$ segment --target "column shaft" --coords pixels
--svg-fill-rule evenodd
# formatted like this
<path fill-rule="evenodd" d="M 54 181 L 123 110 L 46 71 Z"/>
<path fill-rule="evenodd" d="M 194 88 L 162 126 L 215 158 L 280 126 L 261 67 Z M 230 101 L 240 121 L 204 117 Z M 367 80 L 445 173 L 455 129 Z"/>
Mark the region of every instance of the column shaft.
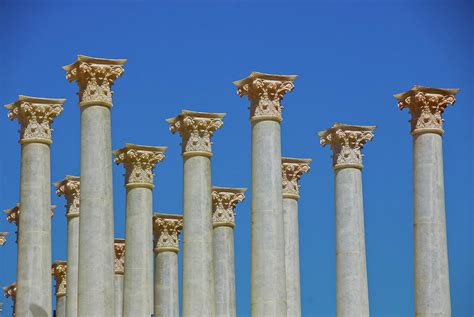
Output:
<path fill-rule="evenodd" d="M 299 248 L 298 208 L 298 200 L 293 198 L 287 198 L 283 197 L 283 211 L 285 240 L 285 252 L 286 274 L 287 307 L 287 316 L 297 317 L 301 316 L 301 306 L 300 283 L 300 271 Z"/>
<path fill-rule="evenodd" d="M 110 119 L 110 108 L 103 106 L 92 105 L 81 107 L 81 166 L 80 203 L 81 209 L 79 246 L 80 250 L 79 257 L 79 317 L 106 317 L 114 315 L 114 236 L 113 209 L 112 172 L 112 157 Z"/>
<path fill-rule="evenodd" d="M 67 317 L 77 317 L 78 311 L 78 273 L 79 251 L 79 217 L 75 216 L 76 217 L 68 217 L 68 223 L 67 227 L 68 232 L 67 267 L 67 289 L 66 300 L 67 304 L 66 307 Z"/>
<path fill-rule="evenodd" d="M 212 238 L 211 180 L 210 158 L 203 156 L 191 156 L 189 157 L 184 157 L 184 193 L 183 197 L 184 213 L 183 246 L 183 316 L 215 316 L 215 301 L 214 280 Z"/>
<path fill-rule="evenodd" d="M 115 317 L 123 317 L 123 301 L 124 281 L 124 275 L 122 274 L 118 274 L 116 273 L 114 277 L 114 289 L 115 309 Z"/>
<path fill-rule="evenodd" d="M 127 189 L 126 232 L 125 272 L 124 274 L 123 317 L 129 317 L 151 316 L 149 304 L 148 283 L 147 278 L 151 278 L 151 274 L 147 272 L 149 261 L 148 257 L 153 255 L 153 236 L 151 232 L 152 222 L 152 192 L 151 188 L 137 187 Z"/>
<path fill-rule="evenodd" d="M 416 316 L 451 316 L 449 274 L 446 229 L 444 191 L 442 140 L 441 135 L 433 133 L 416 134 L 413 138 L 414 190 L 414 234 L 415 278 L 415 306 Z"/>
<path fill-rule="evenodd" d="M 178 254 L 173 251 L 165 251 L 161 252 L 155 253 L 155 271 L 154 294 L 154 307 L 155 317 L 179 317 L 178 271 Z"/>
<path fill-rule="evenodd" d="M 63 296 L 56 297 L 56 313 L 55 317 L 64 317 L 68 316 L 66 313 L 67 306 L 66 305 L 66 296 L 63 295 Z"/>
<path fill-rule="evenodd" d="M 338 317 L 351 316 L 369 316 L 369 307 L 366 262 L 362 185 L 362 179 L 361 170 L 357 168 L 342 168 L 335 171 L 335 197 L 336 219 L 336 312 Z"/>
<path fill-rule="evenodd" d="M 253 124 L 252 129 L 252 217 L 251 239 L 252 247 L 251 270 L 251 310 L 253 316 L 286 316 L 286 293 L 285 260 L 283 218 L 282 205 L 282 183 L 280 125 L 277 121 L 258 121 Z"/>
<path fill-rule="evenodd" d="M 16 311 L 17 316 L 52 316 L 51 273 L 51 195 L 50 164 L 50 150 L 49 145 L 42 143 L 26 143 L 22 145 L 21 166 L 20 195 L 21 216 L 19 220 L 18 247 L 17 282 Z"/>
<path fill-rule="evenodd" d="M 234 258 L 234 237 L 233 228 L 228 226 L 219 226 L 214 228 L 213 235 L 215 280 L 216 308 L 216 316 L 221 317 L 235 317 L 236 315 L 235 279 Z"/>

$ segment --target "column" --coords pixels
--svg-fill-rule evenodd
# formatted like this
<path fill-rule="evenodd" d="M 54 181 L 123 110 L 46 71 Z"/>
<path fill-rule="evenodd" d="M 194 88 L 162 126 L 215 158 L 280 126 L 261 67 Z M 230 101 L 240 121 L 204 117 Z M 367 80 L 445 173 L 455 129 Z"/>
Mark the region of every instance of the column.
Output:
<path fill-rule="evenodd" d="M 215 316 L 215 300 L 212 239 L 211 176 L 211 166 L 212 146 L 211 137 L 215 131 L 223 125 L 222 118 L 226 115 L 219 113 L 208 113 L 183 110 L 179 116 L 166 120 L 170 125 L 170 131 L 174 133 L 179 132 L 182 138 L 183 174 L 183 208 L 184 212 L 183 233 L 183 294 L 182 299 L 183 317 L 196 316 Z"/>
<path fill-rule="evenodd" d="M 115 239 L 114 247 L 115 255 L 114 268 L 115 272 L 114 283 L 114 301 L 115 305 L 114 310 L 114 317 L 123 317 L 123 301 L 124 273 L 125 251 L 125 239 Z"/>
<path fill-rule="evenodd" d="M 216 316 L 221 317 L 236 317 L 236 312 L 235 267 L 234 262 L 234 238 L 235 214 L 234 210 L 237 204 L 244 200 L 246 188 L 229 188 L 212 186 L 212 198 L 213 242 L 214 270 L 214 278 L 216 297 Z"/>
<path fill-rule="evenodd" d="M 0 302 L 0 317 L 4 316 L 3 315 L 3 307 L 4 303 L 2 302 Z"/>
<path fill-rule="evenodd" d="M 0 232 L 0 246 L 2 246 L 7 242 L 7 238 L 6 238 L 9 233 L 10 232 Z"/>
<path fill-rule="evenodd" d="M 13 314 L 14 317 L 16 314 L 15 312 L 16 308 L 16 300 L 17 290 L 17 286 L 16 282 L 13 283 L 5 287 L 3 287 L 4 296 L 7 298 L 9 298 L 9 296 L 12 300 L 12 304 Z"/>
<path fill-rule="evenodd" d="M 237 92 L 241 96 L 247 96 L 250 102 L 250 120 L 252 127 L 252 196 L 251 219 L 251 310 L 252 316 L 286 316 L 286 289 L 284 235 L 282 203 L 281 154 L 281 139 L 280 124 L 282 120 L 282 107 L 281 102 L 285 94 L 295 88 L 293 82 L 298 76 L 275 75 L 253 72 L 250 76 L 234 83 L 238 88 Z"/>
<path fill-rule="evenodd" d="M 125 256 L 125 265 L 123 307 L 123 317 L 132 317 L 148 316 L 152 315 L 153 281 L 153 260 L 152 205 L 152 190 L 154 186 L 153 180 L 154 176 L 153 172 L 157 163 L 164 159 L 164 152 L 168 148 L 164 147 L 146 146 L 131 144 L 127 144 L 124 148 L 114 151 L 116 164 L 123 163 L 126 171 L 125 175 L 126 199 L 126 238 L 128 250 Z"/>
<path fill-rule="evenodd" d="M 18 243 L 18 231 L 19 227 L 20 209 L 20 205 L 18 202 L 15 206 L 15 207 L 8 209 L 4 210 L 4 213 L 8 214 L 6 218 L 9 223 L 15 222 L 17 229 L 17 239 L 16 243 Z M 53 205 L 51 207 L 51 219 L 54 215 L 54 209 L 57 207 Z"/>
<path fill-rule="evenodd" d="M 415 316 L 451 316 L 450 290 L 446 228 L 443 165 L 442 136 L 444 132 L 442 114 L 448 105 L 455 103 L 455 95 L 460 89 L 441 89 L 418 86 L 414 86 L 410 91 L 395 95 L 400 109 L 408 108 L 411 114 L 411 133 L 413 137 L 413 146 L 414 232 Z"/>
<path fill-rule="evenodd" d="M 66 77 L 69 82 L 77 81 L 79 88 L 79 98 L 81 129 L 80 162 L 81 192 L 80 203 L 81 209 L 79 243 L 80 252 L 79 257 L 78 317 L 108 317 L 114 315 L 114 253 L 113 249 L 114 233 L 112 175 L 112 160 L 110 114 L 112 106 L 112 86 L 115 80 L 124 73 L 125 59 L 105 59 L 88 57 L 79 55 L 75 63 L 64 67 L 67 73 Z"/>
<path fill-rule="evenodd" d="M 282 160 L 282 183 L 283 205 L 284 230 L 285 248 L 286 285 L 287 301 L 287 316 L 297 317 L 301 316 L 300 274 L 299 239 L 298 210 L 299 190 L 300 187 L 299 182 L 301 176 L 305 173 L 309 172 L 310 168 L 311 159 L 306 159 L 290 158 L 284 157 Z"/>
<path fill-rule="evenodd" d="M 332 151 L 333 165 L 335 176 L 335 204 L 336 226 L 336 313 L 337 317 L 352 316 L 369 316 L 368 288 L 365 249 L 365 238 L 362 183 L 362 155 L 361 150 L 366 143 L 373 139 L 375 126 L 357 126 L 337 123 L 327 130 L 319 132 L 320 142 L 323 146 L 330 145 Z"/>
<path fill-rule="evenodd" d="M 179 241 L 178 237 L 183 227 L 183 216 L 170 214 L 155 214 L 153 217 L 155 240 L 155 270 L 154 293 L 154 317 L 179 317 L 179 298 L 178 291 L 179 287 L 178 280 L 178 263 Z"/>
<path fill-rule="evenodd" d="M 67 240 L 67 272 L 66 277 L 68 289 L 66 296 L 66 315 L 69 317 L 77 317 L 78 309 L 78 273 L 79 251 L 79 233 L 80 189 L 80 178 L 76 176 L 66 176 L 62 181 L 54 184 L 56 187 L 56 194 L 60 196 L 64 195 L 67 202 L 66 206 L 67 228 L 68 235 Z"/>
<path fill-rule="evenodd" d="M 66 308 L 67 302 L 66 304 L 67 284 L 67 262 L 57 260 L 52 266 L 52 273 L 55 278 L 56 282 L 55 288 L 56 298 L 56 312 L 55 317 L 66 317 Z"/>
<path fill-rule="evenodd" d="M 8 116 L 11 120 L 18 119 L 20 126 L 21 160 L 20 193 L 21 217 L 19 218 L 17 276 L 17 282 L 16 313 L 20 316 L 52 315 L 52 301 L 51 292 L 44 291 L 52 288 L 51 275 L 51 194 L 50 159 L 50 146 L 52 142 L 52 122 L 63 110 L 64 99 L 51 99 L 21 96 L 17 101 L 6 106 L 8 110 Z"/>

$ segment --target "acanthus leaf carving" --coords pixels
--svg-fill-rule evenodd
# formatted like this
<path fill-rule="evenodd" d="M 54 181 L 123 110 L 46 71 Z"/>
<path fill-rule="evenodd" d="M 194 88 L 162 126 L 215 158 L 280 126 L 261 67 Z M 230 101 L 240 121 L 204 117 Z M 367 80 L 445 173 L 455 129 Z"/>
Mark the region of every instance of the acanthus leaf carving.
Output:
<path fill-rule="evenodd" d="M 124 274 L 125 253 L 126 252 L 125 247 L 125 240 L 123 239 L 115 239 L 114 245 L 114 249 L 115 255 L 114 264 L 115 274 Z"/>
<path fill-rule="evenodd" d="M 235 227 L 235 212 L 234 210 L 237 204 L 241 202 L 245 199 L 245 194 L 246 189 L 234 188 L 213 187 L 211 192 L 212 200 L 212 212 L 213 210 L 212 218 L 214 227 L 220 226 L 224 226 Z"/>
<path fill-rule="evenodd" d="M 56 295 L 57 297 L 66 295 L 67 289 L 67 262 L 63 261 L 56 261 L 52 266 L 52 273 L 55 278 L 56 282 L 55 289 L 56 287 Z"/>
<path fill-rule="evenodd" d="M 183 227 L 183 220 L 182 216 L 178 215 L 172 215 L 158 214 L 153 217 L 155 240 L 155 252 L 171 251 L 175 252 L 179 252 L 179 235 Z"/>
<path fill-rule="evenodd" d="M 300 177 L 305 173 L 309 172 L 311 159 L 302 159 L 282 158 L 282 190 L 283 196 L 298 198 L 299 196 L 300 185 L 299 184 Z"/>
<path fill-rule="evenodd" d="M 66 176 L 66 178 L 60 182 L 55 183 L 56 189 L 56 195 L 60 196 L 64 195 L 67 203 L 65 207 L 67 211 L 66 214 L 68 218 L 73 217 L 79 216 L 80 208 L 80 178 L 76 176 Z"/>

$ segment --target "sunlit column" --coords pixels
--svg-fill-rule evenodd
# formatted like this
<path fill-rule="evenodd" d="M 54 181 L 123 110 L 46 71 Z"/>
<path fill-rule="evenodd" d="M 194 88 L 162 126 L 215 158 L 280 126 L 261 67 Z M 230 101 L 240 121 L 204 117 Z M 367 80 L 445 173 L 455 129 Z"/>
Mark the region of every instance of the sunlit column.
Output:
<path fill-rule="evenodd" d="M 57 260 L 52 266 L 52 273 L 55 278 L 56 282 L 55 288 L 56 302 L 56 312 L 55 317 L 67 317 L 66 310 L 66 296 L 68 287 L 67 286 L 67 262 Z"/>
<path fill-rule="evenodd" d="M 115 257 L 114 264 L 114 270 L 115 274 L 114 281 L 114 296 L 115 300 L 114 317 L 123 317 L 123 297 L 124 275 L 125 249 L 125 239 L 115 239 L 114 246 Z"/>

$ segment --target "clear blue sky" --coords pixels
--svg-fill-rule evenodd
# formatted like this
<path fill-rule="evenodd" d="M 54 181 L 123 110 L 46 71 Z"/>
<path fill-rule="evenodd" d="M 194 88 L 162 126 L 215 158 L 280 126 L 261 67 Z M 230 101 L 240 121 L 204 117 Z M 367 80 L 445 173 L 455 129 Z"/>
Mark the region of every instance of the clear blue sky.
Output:
<path fill-rule="evenodd" d="M 98 2 L 36 1 L 28 3 L 2 0 L 0 4 L 0 101 L 5 104 L 15 101 L 19 94 L 67 99 L 64 113 L 55 121 L 52 151 L 52 181 L 61 180 L 66 174 L 79 174 L 79 110 L 77 104 L 77 85 L 68 83 L 61 67 L 74 61 L 77 54 L 129 59 L 124 76 L 116 81 L 112 115 L 113 149 L 120 148 L 126 143 L 170 146 L 165 161 L 158 166 L 153 206 L 156 211 L 178 213 L 182 210 L 182 163 L 178 136 L 171 135 L 164 119 L 176 115 L 182 109 L 227 113 L 223 127 L 214 136 L 213 178 L 214 185 L 251 188 L 251 142 L 247 100 L 239 98 L 231 82 L 247 76 L 252 71 L 300 75 L 293 93 L 286 95 L 282 127 L 282 147 L 284 156 L 313 158 L 312 171 L 302 178 L 302 197 L 300 201 L 300 235 L 302 303 L 304 316 L 335 316 L 335 236 L 332 169 L 329 150 L 321 147 L 315 133 L 337 122 L 378 126 L 374 140 L 365 147 L 363 179 L 370 309 L 373 316 L 413 316 L 412 143 L 407 111 L 400 112 L 392 95 L 418 85 L 461 88 L 457 103 L 445 111 L 444 152 L 447 224 L 453 316 L 473 316 L 472 274 L 473 146 L 473 1 L 277 1 L 183 1 Z M 0 209 L 8 209 L 18 202 L 20 151 L 17 122 L 10 122 L 4 109 L 0 119 L 3 152 L 0 168 Z M 249 316 L 250 282 L 250 194 L 237 210 L 235 234 L 238 316 Z M 52 222 L 53 260 L 66 259 L 66 233 L 65 200 L 52 193 L 52 203 L 58 206 Z M 115 237 L 124 237 L 125 201 L 122 166 L 114 166 Z M 15 281 L 16 246 L 14 234 L 0 251 L 0 286 Z M 15 231 L 15 226 L 0 218 L 0 231 Z M 3 300 L 8 313 L 11 300 Z"/>

